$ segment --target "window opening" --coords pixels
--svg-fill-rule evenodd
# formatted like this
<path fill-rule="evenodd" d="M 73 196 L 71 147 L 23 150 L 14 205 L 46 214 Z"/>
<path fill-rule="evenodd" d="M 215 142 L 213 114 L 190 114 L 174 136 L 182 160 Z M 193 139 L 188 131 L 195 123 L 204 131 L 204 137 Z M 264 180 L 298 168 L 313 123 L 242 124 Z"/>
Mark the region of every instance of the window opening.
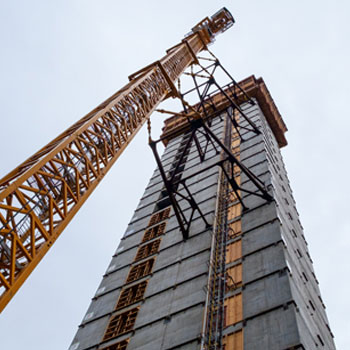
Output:
<path fill-rule="evenodd" d="M 143 281 L 143 282 L 125 289 L 123 290 L 122 291 L 117 304 L 116 308 L 117 310 L 125 307 L 142 300 L 147 286 L 147 281 Z"/>
<path fill-rule="evenodd" d="M 129 339 L 122 341 L 108 346 L 100 350 L 126 350 L 127 348 L 128 342 L 129 344 Z"/>
<path fill-rule="evenodd" d="M 152 215 L 152 216 L 148 225 L 148 226 L 152 226 L 168 218 L 170 213 L 171 208 L 169 207 L 162 211 Z"/>
<path fill-rule="evenodd" d="M 153 258 L 146 261 L 132 267 L 127 278 L 126 283 L 129 283 L 141 278 L 149 274 L 150 274 L 154 264 L 154 258 Z"/>
<path fill-rule="evenodd" d="M 146 230 L 143 238 L 142 243 L 147 241 L 164 234 L 165 230 L 166 223 L 162 223 L 154 227 L 153 225 L 153 227 Z"/>
<path fill-rule="evenodd" d="M 160 245 L 160 239 L 157 240 L 147 244 L 140 247 L 139 248 L 136 255 L 135 260 L 136 261 L 143 259 L 149 256 L 158 252 L 158 249 Z"/>
<path fill-rule="evenodd" d="M 136 321 L 136 319 L 139 309 L 135 308 L 133 309 L 118 315 L 112 316 L 109 323 L 103 339 L 104 340 L 108 340 L 118 336 L 124 333 L 131 331 Z"/>
<path fill-rule="evenodd" d="M 154 212 L 158 211 L 170 206 L 171 204 L 170 198 L 168 197 L 164 197 L 166 198 L 160 198 L 157 203 L 156 203 Z"/>

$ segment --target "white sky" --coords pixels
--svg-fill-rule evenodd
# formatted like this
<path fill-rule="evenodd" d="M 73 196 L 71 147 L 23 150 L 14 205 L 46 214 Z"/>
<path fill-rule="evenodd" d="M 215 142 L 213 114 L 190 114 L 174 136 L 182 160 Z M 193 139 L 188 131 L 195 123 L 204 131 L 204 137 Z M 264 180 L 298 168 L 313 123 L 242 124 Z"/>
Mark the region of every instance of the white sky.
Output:
<path fill-rule="evenodd" d="M 125 84 L 128 75 L 162 56 L 167 48 L 177 43 L 200 20 L 225 5 L 236 18 L 236 25 L 218 38 L 212 49 L 232 75 L 239 80 L 252 74 L 263 77 L 289 129 L 287 136 L 289 145 L 282 151 L 318 278 L 333 332 L 339 349 L 350 349 L 349 292 L 349 226 L 347 200 L 349 196 L 348 131 L 350 124 L 348 117 L 349 41 L 349 1 L 304 0 L 288 1 L 269 0 L 233 1 L 118 1 L 107 0 L 15 1 L 0 0 L 0 7 L 0 136 L 0 178 Z M 144 129 L 133 142 L 14 298 L 0 317 L 0 349 L 55 350 L 67 349 L 134 210 L 155 167 Z M 162 125 L 162 117 L 156 116 L 153 127 Z"/>

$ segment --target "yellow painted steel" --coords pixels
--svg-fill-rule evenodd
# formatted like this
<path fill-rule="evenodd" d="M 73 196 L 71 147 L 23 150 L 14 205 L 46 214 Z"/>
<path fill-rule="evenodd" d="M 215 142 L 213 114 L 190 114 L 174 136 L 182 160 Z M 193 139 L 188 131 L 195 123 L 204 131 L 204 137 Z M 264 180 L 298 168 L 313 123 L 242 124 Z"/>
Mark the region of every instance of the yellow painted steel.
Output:
<path fill-rule="evenodd" d="M 206 18 L 193 28 L 191 34 L 180 43 L 168 50 L 166 56 L 132 75 L 128 84 L 11 172 L 0 180 L 0 312 L 1 312 L 77 212 L 135 135 L 162 100 L 177 94 L 174 83 L 188 66 L 196 60 L 196 55 L 214 40 L 215 35 L 224 31 L 234 23 L 233 18 L 226 9 L 222 9 L 210 18 Z"/>

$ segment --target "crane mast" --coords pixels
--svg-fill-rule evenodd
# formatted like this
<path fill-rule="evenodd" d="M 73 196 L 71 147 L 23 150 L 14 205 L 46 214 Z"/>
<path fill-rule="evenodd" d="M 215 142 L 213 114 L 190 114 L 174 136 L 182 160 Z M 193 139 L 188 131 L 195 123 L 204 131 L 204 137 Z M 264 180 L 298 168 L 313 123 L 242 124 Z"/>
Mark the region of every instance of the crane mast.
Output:
<path fill-rule="evenodd" d="M 214 41 L 216 35 L 223 32 L 233 25 L 234 19 L 228 10 L 224 8 L 213 15 L 199 22 L 179 44 L 169 49 L 163 58 L 147 66 L 129 77 L 129 83 L 121 89 L 0 180 L 0 312 L 4 309 L 13 296 L 53 244 L 142 126 L 149 118 L 161 101 L 178 95 L 174 83 L 189 65 L 197 61 L 197 54 Z"/>

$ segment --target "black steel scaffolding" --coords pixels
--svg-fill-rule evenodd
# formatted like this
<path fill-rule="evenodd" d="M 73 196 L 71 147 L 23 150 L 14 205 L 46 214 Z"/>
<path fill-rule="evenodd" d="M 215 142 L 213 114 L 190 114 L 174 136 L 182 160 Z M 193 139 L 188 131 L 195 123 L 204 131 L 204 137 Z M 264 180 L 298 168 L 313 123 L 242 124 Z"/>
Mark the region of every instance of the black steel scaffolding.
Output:
<path fill-rule="evenodd" d="M 150 145 L 156 160 L 164 185 L 164 193 L 173 208 L 184 239 L 188 239 L 190 227 L 196 211 L 208 227 L 210 226 L 189 188 L 187 184 L 189 180 L 213 167 L 219 166 L 228 182 L 241 204 L 244 210 L 248 210 L 240 194 L 242 192 L 261 197 L 268 201 L 272 200 L 262 181 L 251 172 L 231 151 L 230 146 L 226 145 L 215 133 L 212 129 L 212 118 L 218 115 L 227 119 L 230 125 L 239 135 L 241 142 L 245 141 L 240 132 L 243 129 L 259 134 L 259 129 L 242 110 L 236 100 L 246 101 L 251 104 L 255 104 L 232 77 L 226 71 L 216 58 L 206 67 L 201 66 L 195 73 L 191 65 L 191 73 L 187 73 L 193 78 L 194 87 L 182 94 L 178 92 L 178 96 L 181 100 L 183 108 L 183 113 L 174 113 L 186 121 L 187 129 L 185 142 L 181 146 L 171 170 L 167 174 L 163 167 L 157 149 L 157 144 L 164 140 L 164 136 L 157 140 L 150 139 Z M 193 145 L 198 153 L 202 165 L 200 169 L 184 176 L 184 161 Z M 236 182 L 234 174 L 238 171 L 245 175 L 255 187 L 255 192 L 243 187 Z M 216 81 L 214 74 L 218 67 L 230 78 L 230 82 L 222 88 Z M 216 154 L 222 154 L 218 162 L 211 162 L 206 166 L 204 166 L 210 148 L 215 150 Z M 186 102 L 185 97 L 194 92 L 198 94 L 199 102 L 192 107 Z M 179 202 L 182 198 L 191 208 L 189 216 L 185 214 L 183 207 Z M 221 96 L 224 101 L 224 110 L 216 103 L 217 96 Z M 241 120 L 247 122 L 248 126 L 244 126 L 236 120 L 235 113 L 239 114 Z M 199 78 L 204 79 L 204 82 L 198 83 Z M 204 143 L 200 143 L 200 138 L 204 138 Z M 163 110 L 161 112 L 171 113 Z"/>

